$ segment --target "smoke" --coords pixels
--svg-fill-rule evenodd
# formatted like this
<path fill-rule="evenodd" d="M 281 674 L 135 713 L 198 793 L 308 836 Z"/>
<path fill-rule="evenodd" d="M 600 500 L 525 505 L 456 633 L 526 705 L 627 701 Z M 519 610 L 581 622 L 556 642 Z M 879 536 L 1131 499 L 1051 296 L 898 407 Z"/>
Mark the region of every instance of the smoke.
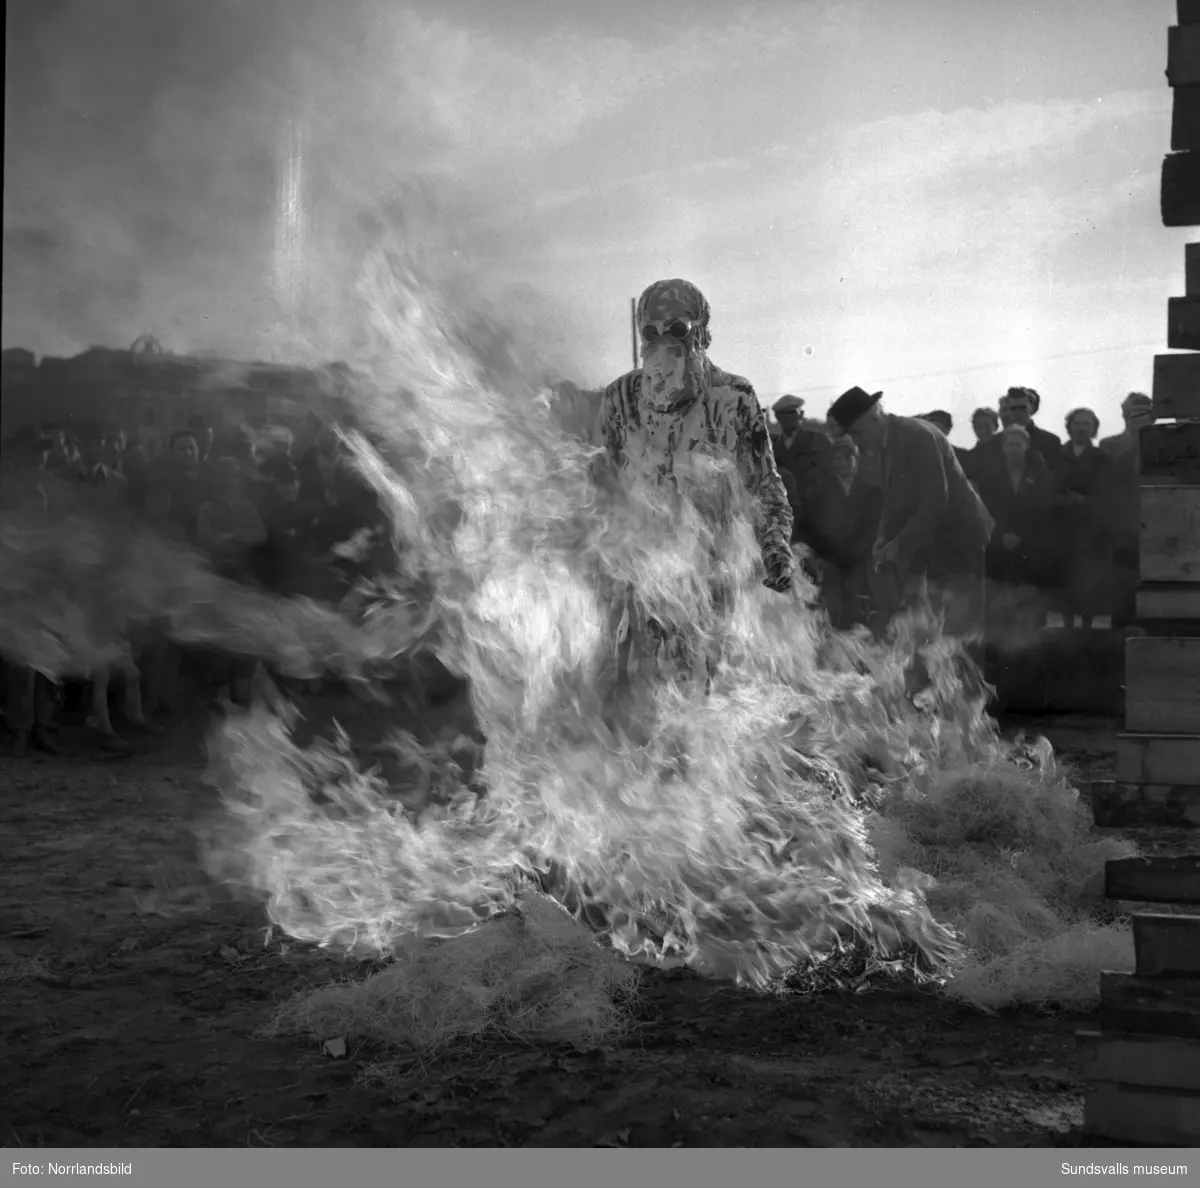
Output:
<path fill-rule="evenodd" d="M 352 315 L 354 283 L 380 227 L 400 224 L 421 253 L 439 257 L 448 277 L 506 301 L 512 315 L 561 336 L 561 319 L 538 294 L 482 284 L 489 257 L 486 217 L 499 199 L 481 186 L 490 161 L 526 147 L 535 88 L 511 88 L 522 62 L 493 37 L 457 30 L 436 15 L 372 0 L 354 0 L 334 6 L 315 0 L 214 0 L 201 6 L 176 0 L 66 0 L 10 7 L 7 42 L 3 339 L 6 345 L 65 355 L 95 344 L 123 346 L 151 332 L 169 349 L 312 363 L 353 356 L 363 341 Z M 577 115 L 568 102 L 546 117 L 543 137 L 569 136 Z"/>

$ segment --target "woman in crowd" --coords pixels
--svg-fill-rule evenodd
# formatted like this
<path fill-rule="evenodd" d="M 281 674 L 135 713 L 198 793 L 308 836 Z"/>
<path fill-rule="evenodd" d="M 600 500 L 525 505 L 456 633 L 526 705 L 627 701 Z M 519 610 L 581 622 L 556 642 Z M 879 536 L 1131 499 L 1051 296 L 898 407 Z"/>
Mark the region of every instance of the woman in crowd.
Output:
<path fill-rule="evenodd" d="M 1068 413 L 1065 423 L 1068 439 L 1063 447 L 1056 520 L 1061 606 L 1065 626 L 1073 627 L 1077 617 L 1082 627 L 1089 628 L 1095 615 L 1103 612 L 1110 595 L 1108 578 L 1110 544 L 1103 504 L 1106 497 L 1112 466 L 1109 457 L 1094 444 L 1099 430 L 1099 419 L 1091 409 L 1079 408 Z"/>
<path fill-rule="evenodd" d="M 980 476 L 978 490 L 996 524 L 986 557 L 988 580 L 1006 590 L 1005 595 L 990 602 L 1000 610 L 1007 607 L 1022 618 L 1037 620 L 1045 616 L 1039 600 L 1031 594 L 1047 585 L 1055 489 L 1049 470 L 1030 450 L 1029 434 L 1022 425 L 1012 424 L 1003 429 L 1001 435 L 1002 465 L 988 467 Z"/>

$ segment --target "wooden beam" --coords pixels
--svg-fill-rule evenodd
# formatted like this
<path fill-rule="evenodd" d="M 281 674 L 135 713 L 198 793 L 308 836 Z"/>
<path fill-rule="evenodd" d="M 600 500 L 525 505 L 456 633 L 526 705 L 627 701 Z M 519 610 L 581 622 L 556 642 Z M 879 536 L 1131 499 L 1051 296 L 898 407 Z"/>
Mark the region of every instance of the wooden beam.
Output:
<path fill-rule="evenodd" d="M 1200 735 L 1188 736 L 1153 734 L 1122 733 L 1118 735 L 1116 753 L 1116 780 L 1121 782 L 1178 785 L 1200 784 Z"/>
<path fill-rule="evenodd" d="M 1160 422 L 1143 427 L 1139 434 L 1139 444 L 1142 479 L 1175 478 L 1177 484 L 1187 485 L 1193 482 L 1200 486 L 1200 422 Z"/>
<path fill-rule="evenodd" d="M 1144 582 L 1186 583 L 1200 580 L 1200 486 L 1144 486 L 1140 492 L 1139 578 Z"/>
<path fill-rule="evenodd" d="M 1169 827 L 1177 828 L 1200 827 L 1200 787 L 1193 785 L 1138 784 L 1115 781 L 1098 781 L 1091 784 L 1091 803 L 1095 826 L 1106 828 Z"/>
<path fill-rule="evenodd" d="M 1200 977 L 1200 916 L 1147 913 L 1133 916 L 1133 929 L 1137 975 L 1149 977 Z"/>
<path fill-rule="evenodd" d="M 1200 86 L 1184 86 L 1176 89 L 1173 93 L 1173 108 L 1170 145 L 1171 150 L 1176 152 L 1200 149 Z"/>
<path fill-rule="evenodd" d="M 1200 1097 L 1191 1092 L 1179 1092 L 1106 1082 L 1085 1084 L 1083 1133 L 1121 1142 L 1153 1146 L 1194 1147 L 1200 1140 Z"/>
<path fill-rule="evenodd" d="M 1167 346 L 1173 350 L 1200 350 L 1200 297 L 1177 297 L 1168 299 L 1168 317 Z"/>
<path fill-rule="evenodd" d="M 1200 1039 L 1200 978 L 1154 978 L 1122 973 L 1102 972 L 1100 976 L 1101 1028 L 1104 1032 L 1177 1036 L 1190 1039 Z"/>
<path fill-rule="evenodd" d="M 1161 176 L 1160 210 L 1163 224 L 1169 227 L 1186 227 L 1200 225 L 1200 152 L 1183 152 L 1168 155 L 1164 159 Z"/>
<path fill-rule="evenodd" d="M 1125 1085 L 1167 1089 L 1200 1091 L 1200 1041 L 1189 1041 L 1178 1038 L 1111 1036 L 1095 1031 L 1081 1031 L 1077 1033 L 1080 1077 L 1084 1082 L 1118 1082 Z"/>
<path fill-rule="evenodd" d="M 1125 648 L 1126 730 L 1138 733 L 1200 734 L 1200 638 L 1171 637 L 1127 639 Z"/>
<path fill-rule="evenodd" d="M 1173 87 L 1184 87 L 1200 84 L 1200 28 L 1193 24 L 1171 27 L 1168 31 L 1168 52 L 1167 81 Z"/>
<path fill-rule="evenodd" d="M 1200 295 L 1200 243 L 1185 244 L 1185 293 L 1189 296 L 1195 296 Z"/>
<path fill-rule="evenodd" d="M 1200 354 L 1169 354 L 1154 356 L 1153 391 L 1154 414 L 1157 419 L 1200 419 Z"/>
<path fill-rule="evenodd" d="M 1136 592 L 1136 615 L 1139 620 L 1169 621 L 1173 622 L 1190 621 L 1200 622 L 1200 583 L 1185 584 L 1165 584 L 1142 586 Z"/>
<path fill-rule="evenodd" d="M 1108 861 L 1105 868 L 1105 895 L 1107 899 L 1128 903 L 1200 904 L 1200 853 L 1183 856 L 1140 857 Z"/>

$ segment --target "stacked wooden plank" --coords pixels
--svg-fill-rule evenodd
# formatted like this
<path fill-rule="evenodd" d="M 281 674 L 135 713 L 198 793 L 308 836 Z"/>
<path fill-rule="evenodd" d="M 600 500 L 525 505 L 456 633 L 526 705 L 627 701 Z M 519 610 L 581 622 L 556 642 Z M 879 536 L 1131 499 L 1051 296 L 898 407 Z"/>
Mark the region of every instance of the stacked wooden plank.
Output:
<path fill-rule="evenodd" d="M 1118 740 L 1116 782 L 1093 786 L 1093 814 L 1099 826 L 1200 828 L 1200 353 L 1157 356 L 1153 390 L 1156 422 L 1141 433 L 1142 486 L 1138 618 L 1146 634 L 1126 642 L 1125 732 Z M 1085 1131 L 1117 1141 L 1159 1145 L 1200 1146 L 1200 851 L 1109 862 L 1106 872 L 1106 896 L 1119 902 L 1169 905 L 1169 911 L 1134 915 L 1135 973 L 1101 975 L 1101 1031 L 1080 1033 L 1085 1091 Z M 1167 226 L 1200 225 L 1200 0 L 1178 0 L 1179 25 L 1169 30 L 1168 79 L 1175 91 L 1172 143 L 1162 174 L 1162 219 Z M 1168 347 L 1200 352 L 1200 243 L 1186 247 L 1186 296 L 1169 300 Z"/>

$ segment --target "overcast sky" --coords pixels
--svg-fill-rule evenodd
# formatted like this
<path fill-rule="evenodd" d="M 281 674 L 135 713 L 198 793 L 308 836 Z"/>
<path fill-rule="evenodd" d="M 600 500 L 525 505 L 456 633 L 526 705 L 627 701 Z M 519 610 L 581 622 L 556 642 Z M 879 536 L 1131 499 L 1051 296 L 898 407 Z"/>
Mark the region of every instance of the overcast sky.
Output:
<path fill-rule="evenodd" d="M 1162 229 L 1158 212 L 1159 166 L 1169 144 L 1170 92 L 1163 75 L 1174 0 L 1057 0 L 1040 4 L 915 0 L 740 4 L 733 0 L 443 0 L 407 5 L 391 0 L 10 0 L 6 57 L 3 344 L 57 355 L 155 333 L 169 350 L 217 349 L 245 357 L 327 359 L 344 355 L 353 339 L 353 282 L 380 220 L 400 220 L 425 250 L 569 350 L 571 378 L 596 385 L 630 367 L 629 299 L 657 277 L 682 275 L 698 283 L 713 304 L 713 360 L 750 378 L 764 399 L 799 391 L 819 414 L 848 385 L 885 388 L 893 411 L 951 410 L 963 441 L 969 412 L 1014 384 L 1034 385 L 1045 397 L 1041 423 L 1059 432 L 1067 409 L 1090 404 L 1113 432 L 1124 393 L 1149 387 L 1153 353 L 1164 350 L 1166 298 L 1183 292 L 1183 232 Z"/>

